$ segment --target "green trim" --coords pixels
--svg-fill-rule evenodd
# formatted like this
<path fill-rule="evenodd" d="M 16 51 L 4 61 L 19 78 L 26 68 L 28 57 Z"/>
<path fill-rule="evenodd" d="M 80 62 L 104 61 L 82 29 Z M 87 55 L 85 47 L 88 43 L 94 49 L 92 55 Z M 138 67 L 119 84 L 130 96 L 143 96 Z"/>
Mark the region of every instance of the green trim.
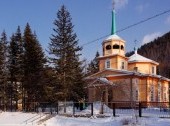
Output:
<path fill-rule="evenodd" d="M 115 10 L 113 10 L 112 13 L 112 22 L 111 35 L 117 34 L 116 33 L 116 27 L 115 14 Z"/>

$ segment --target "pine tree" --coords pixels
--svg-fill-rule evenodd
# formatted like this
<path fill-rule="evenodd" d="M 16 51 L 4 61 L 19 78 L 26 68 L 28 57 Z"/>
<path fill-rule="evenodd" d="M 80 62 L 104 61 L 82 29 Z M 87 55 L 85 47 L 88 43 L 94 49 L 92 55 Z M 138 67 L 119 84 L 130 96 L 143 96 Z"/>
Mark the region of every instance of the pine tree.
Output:
<path fill-rule="evenodd" d="M 8 56 L 7 58 L 8 54 L 8 45 L 7 36 L 5 31 L 3 31 L 1 35 L 0 42 L 0 91 L 1 103 L 3 103 L 3 109 L 6 110 L 8 100 L 7 97 L 8 96 L 7 91 L 7 82 L 8 72 L 7 68 Z"/>
<path fill-rule="evenodd" d="M 88 76 L 98 72 L 99 70 L 99 61 L 97 59 L 100 55 L 98 51 L 97 50 L 95 57 L 88 65 L 87 70 L 87 74 L 85 75 L 89 75 Z"/>
<path fill-rule="evenodd" d="M 78 43 L 77 36 L 73 31 L 74 26 L 71 21 L 72 19 L 69 12 L 67 10 L 64 5 L 63 5 L 57 14 L 57 18 L 54 22 L 55 28 L 53 29 L 54 33 L 51 38 L 51 42 L 49 45 L 49 54 L 51 54 L 52 55 L 50 59 L 54 66 L 56 71 L 56 74 L 58 78 L 57 82 L 56 87 L 61 87 L 55 90 L 57 90 L 56 96 L 58 96 L 58 99 L 65 100 L 72 100 L 77 99 L 84 96 L 82 94 L 83 87 L 82 76 L 81 61 L 79 61 L 79 56 L 80 56 L 79 52 L 82 48 L 78 46 Z"/>
<path fill-rule="evenodd" d="M 41 93 L 43 86 L 40 82 L 41 82 L 41 77 L 43 69 L 43 68 L 45 61 L 44 54 L 36 36 L 36 35 L 33 34 L 31 29 L 28 23 L 27 23 L 26 27 L 25 27 L 23 39 L 24 45 L 24 81 L 23 86 L 25 91 L 24 92 L 24 96 L 27 96 L 26 102 L 28 103 L 26 107 L 26 109 L 31 109 L 27 107 L 30 106 L 31 106 L 34 101 L 38 101 L 37 102 L 41 100 Z"/>

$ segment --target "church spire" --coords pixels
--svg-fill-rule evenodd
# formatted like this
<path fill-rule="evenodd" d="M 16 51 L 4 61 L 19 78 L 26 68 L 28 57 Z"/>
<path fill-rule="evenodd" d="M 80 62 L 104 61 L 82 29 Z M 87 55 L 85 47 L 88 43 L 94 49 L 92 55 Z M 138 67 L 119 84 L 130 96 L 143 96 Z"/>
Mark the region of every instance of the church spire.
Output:
<path fill-rule="evenodd" d="M 135 45 L 134 50 L 135 54 L 137 54 L 137 47 L 136 49 L 137 40 L 134 41 Z"/>
<path fill-rule="evenodd" d="M 117 34 L 116 33 L 116 26 L 115 13 L 115 4 L 113 0 L 113 4 L 112 17 L 112 22 L 111 35 Z"/>

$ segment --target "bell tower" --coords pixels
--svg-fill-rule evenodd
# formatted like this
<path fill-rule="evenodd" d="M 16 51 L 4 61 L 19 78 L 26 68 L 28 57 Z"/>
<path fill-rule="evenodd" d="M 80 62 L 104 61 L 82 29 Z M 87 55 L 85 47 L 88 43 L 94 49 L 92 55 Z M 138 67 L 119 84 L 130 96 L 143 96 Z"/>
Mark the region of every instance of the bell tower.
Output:
<path fill-rule="evenodd" d="M 99 60 L 99 65 L 100 71 L 106 69 L 112 69 L 123 70 L 127 70 L 127 63 L 128 59 L 129 58 L 125 57 L 125 41 L 116 34 L 116 22 L 115 11 L 113 8 L 112 13 L 112 20 L 111 35 L 106 38 L 103 42 L 102 44 L 103 52 L 103 56 L 102 56 L 98 58 Z"/>
<path fill-rule="evenodd" d="M 116 33 L 116 24 L 115 15 L 115 11 L 113 8 L 112 13 L 112 20 L 111 35 L 109 37 L 104 40 L 102 44 L 103 48 L 103 56 L 118 54 L 124 56 L 125 56 L 125 41 L 119 37 Z"/>

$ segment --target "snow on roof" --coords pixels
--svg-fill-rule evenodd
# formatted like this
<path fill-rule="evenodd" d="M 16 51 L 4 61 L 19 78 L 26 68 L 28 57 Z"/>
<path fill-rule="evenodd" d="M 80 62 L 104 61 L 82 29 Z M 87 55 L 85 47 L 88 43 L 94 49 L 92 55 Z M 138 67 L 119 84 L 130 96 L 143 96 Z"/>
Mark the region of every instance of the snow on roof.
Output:
<path fill-rule="evenodd" d="M 96 76 L 95 78 L 95 75 L 103 73 L 105 71 L 117 72 L 121 74 L 119 75 L 124 74 L 132 74 L 134 72 L 132 71 L 124 70 L 120 70 L 111 68 L 107 68 L 105 69 L 100 71 L 89 76 L 85 78 L 86 80 L 94 78 L 92 79 L 97 78 L 99 77 Z M 102 78 L 104 78 L 103 76 Z"/>
<path fill-rule="evenodd" d="M 88 83 L 88 87 L 94 87 L 99 86 L 108 85 L 106 86 L 112 85 L 112 82 L 111 82 L 105 78 L 103 77 L 98 77 L 100 78 L 96 78 L 93 80 L 94 81 L 89 84 Z M 97 83 L 96 84 L 96 82 L 97 82 Z M 99 82 L 101 83 L 98 83 Z"/>
<path fill-rule="evenodd" d="M 131 56 L 129 58 L 128 62 L 150 62 L 155 64 L 158 65 L 160 64 L 157 62 L 142 56 L 137 53 L 137 51 L 135 51 L 135 53 Z"/>
<path fill-rule="evenodd" d="M 101 77 L 97 79 L 105 83 L 110 84 L 112 83 L 105 78 Z"/>
<path fill-rule="evenodd" d="M 117 35 L 116 34 L 112 34 L 114 35 L 111 35 L 104 40 L 104 41 L 113 40 L 113 39 L 116 40 L 123 40 L 125 42 L 124 40 Z"/>

